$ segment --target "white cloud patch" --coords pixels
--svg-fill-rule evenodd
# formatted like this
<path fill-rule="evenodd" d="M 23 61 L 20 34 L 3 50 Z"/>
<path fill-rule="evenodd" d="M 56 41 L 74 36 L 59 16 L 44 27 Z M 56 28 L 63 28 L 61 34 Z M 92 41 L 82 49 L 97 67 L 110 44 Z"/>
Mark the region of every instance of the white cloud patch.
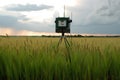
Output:
<path fill-rule="evenodd" d="M 6 10 L 13 11 L 37 11 L 47 9 L 53 8 L 53 6 L 46 5 L 42 5 L 30 4 L 23 5 L 21 4 L 15 4 L 17 5 L 13 4 L 11 5 L 9 5 L 5 7 Z"/>

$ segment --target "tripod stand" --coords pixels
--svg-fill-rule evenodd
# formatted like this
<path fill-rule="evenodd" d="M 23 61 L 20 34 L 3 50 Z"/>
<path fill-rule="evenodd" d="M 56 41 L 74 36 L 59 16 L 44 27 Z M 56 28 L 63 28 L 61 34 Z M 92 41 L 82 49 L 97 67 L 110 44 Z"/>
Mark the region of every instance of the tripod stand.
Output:
<path fill-rule="evenodd" d="M 61 44 L 63 39 L 67 50 L 66 59 L 68 61 L 71 63 L 71 59 L 70 52 L 69 47 L 70 49 L 70 44 L 67 39 L 65 35 L 64 36 L 64 32 L 62 32 L 62 35 L 58 43 L 57 48 L 58 48 L 60 44 L 60 42 Z"/>
<path fill-rule="evenodd" d="M 62 41 L 63 39 L 66 47 L 70 47 L 70 44 L 67 39 L 66 36 L 62 35 L 58 43 L 57 47 L 59 47 L 59 46 Z"/>

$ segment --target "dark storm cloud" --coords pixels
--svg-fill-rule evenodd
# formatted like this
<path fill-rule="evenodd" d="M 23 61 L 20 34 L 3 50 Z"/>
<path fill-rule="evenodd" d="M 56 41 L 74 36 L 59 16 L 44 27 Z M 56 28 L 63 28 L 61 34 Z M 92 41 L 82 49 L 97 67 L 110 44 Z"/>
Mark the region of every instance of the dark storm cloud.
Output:
<path fill-rule="evenodd" d="M 53 8 L 53 6 L 43 5 L 39 5 L 39 6 L 35 4 L 29 4 L 23 5 L 19 4 L 17 5 L 10 5 L 6 7 L 6 10 L 15 11 L 37 11 L 47 9 Z"/>

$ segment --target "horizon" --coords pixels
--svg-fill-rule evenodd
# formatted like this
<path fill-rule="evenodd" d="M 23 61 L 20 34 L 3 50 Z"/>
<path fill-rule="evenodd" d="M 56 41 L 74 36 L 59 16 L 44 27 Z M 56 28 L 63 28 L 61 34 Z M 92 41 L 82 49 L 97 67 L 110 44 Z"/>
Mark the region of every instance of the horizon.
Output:
<path fill-rule="evenodd" d="M 49 33 L 45 32 L 26 32 L 22 34 L 21 33 L 19 34 L 20 33 L 16 34 L 11 34 L 3 33 L 5 34 L 0 34 L 0 36 L 61 36 L 62 34 L 63 33 L 58 33 L 52 32 L 54 33 L 48 32 Z M 96 33 L 98 34 L 94 34 L 82 33 L 65 33 L 65 36 L 76 36 L 74 35 L 78 36 L 76 35 L 87 36 L 120 36 L 120 34 L 100 34 Z M 25 35 L 25 33 L 26 33 L 26 34 Z"/>

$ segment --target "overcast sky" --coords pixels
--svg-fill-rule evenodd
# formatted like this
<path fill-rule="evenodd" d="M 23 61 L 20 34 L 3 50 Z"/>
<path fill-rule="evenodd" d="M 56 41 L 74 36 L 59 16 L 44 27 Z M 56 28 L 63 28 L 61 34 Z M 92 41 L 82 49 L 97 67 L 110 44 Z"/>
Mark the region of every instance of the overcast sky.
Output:
<path fill-rule="evenodd" d="M 120 0 L 0 0 L 0 34 L 6 34 L 4 33 L 11 34 L 29 34 L 42 32 L 46 32 L 54 33 L 55 31 L 55 24 L 54 22 L 56 17 L 62 17 L 63 15 L 63 11 L 64 3 L 66 6 L 66 17 L 71 17 L 71 13 L 72 15 L 72 19 L 73 21 L 71 25 L 71 33 L 79 33 L 98 34 L 120 34 Z"/>

